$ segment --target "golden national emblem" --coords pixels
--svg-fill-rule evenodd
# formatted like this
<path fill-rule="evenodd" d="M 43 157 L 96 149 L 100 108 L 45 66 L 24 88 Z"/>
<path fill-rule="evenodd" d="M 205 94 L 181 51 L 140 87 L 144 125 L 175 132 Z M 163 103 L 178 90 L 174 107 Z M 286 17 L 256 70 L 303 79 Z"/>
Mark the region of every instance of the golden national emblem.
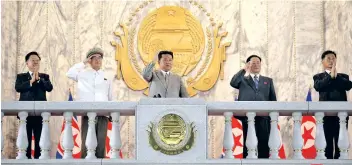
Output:
<path fill-rule="evenodd" d="M 176 155 L 181 153 L 184 151 L 190 150 L 195 140 L 195 128 L 193 123 L 186 123 L 182 117 L 174 113 L 170 113 L 163 116 L 159 121 L 153 122 L 149 125 L 149 130 L 147 130 L 149 134 L 149 142 L 151 146 L 154 150 L 159 151 L 165 154 L 170 155 Z"/>
<path fill-rule="evenodd" d="M 123 33 L 119 32 L 113 32 L 120 40 L 120 44 L 114 40 L 110 44 L 116 48 L 115 59 L 117 62 L 117 79 L 122 79 L 131 90 L 144 90 L 144 94 L 148 94 L 148 84 L 141 76 L 142 70 L 154 57 L 157 52 L 161 50 L 169 50 L 174 52 L 174 58 L 172 72 L 182 77 L 186 81 L 187 91 L 190 96 L 195 96 L 200 91 L 207 91 L 214 87 L 219 77 L 222 81 L 224 77 L 224 64 L 226 60 L 225 49 L 230 45 L 230 41 L 221 45 L 222 38 L 226 36 L 227 32 L 219 33 L 219 29 L 222 27 L 222 23 L 216 24 L 213 17 L 202 5 L 197 2 L 189 1 L 192 5 L 196 6 L 200 13 L 209 18 L 209 24 L 204 24 L 207 20 L 202 21 L 193 16 L 191 12 L 187 9 L 179 6 L 163 6 L 152 11 L 139 21 L 134 19 L 138 14 L 152 2 L 147 1 L 139 5 L 135 11 L 130 14 L 127 23 L 120 23 Z M 155 69 L 158 69 L 158 64 Z"/>

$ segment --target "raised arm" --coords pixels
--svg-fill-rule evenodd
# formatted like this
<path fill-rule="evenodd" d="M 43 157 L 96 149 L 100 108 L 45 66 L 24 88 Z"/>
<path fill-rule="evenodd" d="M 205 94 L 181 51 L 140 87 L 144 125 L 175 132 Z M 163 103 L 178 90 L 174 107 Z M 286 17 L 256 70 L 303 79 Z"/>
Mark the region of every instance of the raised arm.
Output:
<path fill-rule="evenodd" d="M 83 70 L 85 66 L 84 62 L 79 62 L 81 63 L 78 63 L 74 65 L 70 68 L 66 74 L 67 77 L 75 81 L 78 81 L 78 77 L 79 73 Z"/>
<path fill-rule="evenodd" d="M 155 66 L 155 62 L 152 62 L 148 64 L 143 70 L 142 75 L 144 79 L 148 82 L 150 82 L 152 79 L 153 74 L 152 74 L 154 66 Z"/>
<path fill-rule="evenodd" d="M 244 69 L 242 69 L 234 75 L 230 83 L 230 85 L 234 88 L 239 89 L 239 87 L 244 76 L 246 72 Z"/>

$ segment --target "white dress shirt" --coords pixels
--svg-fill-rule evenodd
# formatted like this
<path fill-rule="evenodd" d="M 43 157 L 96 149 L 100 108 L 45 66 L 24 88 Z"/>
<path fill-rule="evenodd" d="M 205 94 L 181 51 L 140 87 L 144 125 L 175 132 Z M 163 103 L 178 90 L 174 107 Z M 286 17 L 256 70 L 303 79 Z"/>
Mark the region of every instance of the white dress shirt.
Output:
<path fill-rule="evenodd" d="M 32 71 L 28 71 L 31 77 L 33 77 L 33 72 Z"/>
<path fill-rule="evenodd" d="M 66 75 L 71 79 L 79 83 L 77 85 L 78 91 L 78 96 L 77 101 L 111 101 L 112 99 L 112 90 L 111 81 L 109 81 L 104 77 L 104 73 L 101 69 L 97 71 L 91 68 L 85 69 L 85 65 L 83 62 L 76 64 L 68 70 L 67 74 Z"/>
<path fill-rule="evenodd" d="M 329 74 L 332 72 L 329 70 L 324 70 Z"/>
<path fill-rule="evenodd" d="M 250 73 L 251 78 L 252 76 L 253 82 L 254 80 L 255 75 L 257 75 L 257 78 L 259 82 L 259 78 L 260 76 L 261 75 L 257 74 Z"/>
<path fill-rule="evenodd" d="M 170 74 L 169 70 L 168 72 L 161 70 L 161 72 L 162 72 L 164 77 L 167 75 L 165 74 L 169 75 L 170 75 Z"/>

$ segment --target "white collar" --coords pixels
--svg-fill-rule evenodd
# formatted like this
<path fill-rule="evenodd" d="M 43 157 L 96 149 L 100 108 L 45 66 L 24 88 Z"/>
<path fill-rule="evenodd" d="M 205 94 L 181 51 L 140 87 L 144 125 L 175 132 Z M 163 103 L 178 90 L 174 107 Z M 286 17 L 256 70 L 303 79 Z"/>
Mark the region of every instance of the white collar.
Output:
<path fill-rule="evenodd" d="M 31 77 L 33 74 L 33 72 L 32 71 L 28 71 Z"/>
<path fill-rule="evenodd" d="M 165 74 L 170 75 L 170 71 L 167 72 L 162 70 L 161 71 L 165 77 Z"/>
<path fill-rule="evenodd" d="M 326 71 L 329 75 L 331 72 L 330 70 L 325 70 L 325 73 Z"/>
<path fill-rule="evenodd" d="M 257 75 L 259 81 L 260 75 L 261 74 L 256 74 L 250 73 L 250 75 L 252 78 L 253 80 L 254 78 L 254 76 Z"/>
<path fill-rule="evenodd" d="M 101 74 L 103 72 L 102 69 L 99 69 L 98 71 L 90 67 L 89 69 L 91 72 Z"/>

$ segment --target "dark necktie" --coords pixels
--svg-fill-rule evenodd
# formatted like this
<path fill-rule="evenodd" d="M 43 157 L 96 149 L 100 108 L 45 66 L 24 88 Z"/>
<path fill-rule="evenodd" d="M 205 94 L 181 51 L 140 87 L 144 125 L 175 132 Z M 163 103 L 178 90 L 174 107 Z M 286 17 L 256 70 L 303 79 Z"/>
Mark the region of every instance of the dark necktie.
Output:
<path fill-rule="evenodd" d="M 259 79 L 258 81 L 258 76 L 256 74 L 254 77 L 254 81 L 256 89 L 258 89 Z"/>

